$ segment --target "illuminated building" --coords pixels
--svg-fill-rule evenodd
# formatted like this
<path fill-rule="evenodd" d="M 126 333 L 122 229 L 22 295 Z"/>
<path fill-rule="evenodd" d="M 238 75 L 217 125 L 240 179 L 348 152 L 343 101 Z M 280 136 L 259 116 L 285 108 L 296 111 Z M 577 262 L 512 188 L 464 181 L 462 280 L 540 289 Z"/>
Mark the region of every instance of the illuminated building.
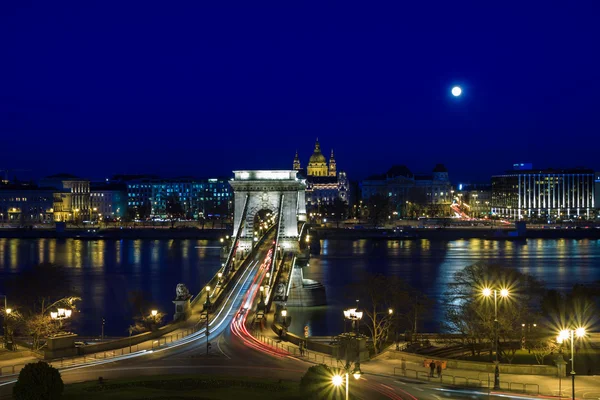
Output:
<path fill-rule="evenodd" d="M 315 147 L 307 165 L 306 170 L 302 170 L 297 151 L 293 164 L 293 169 L 299 171 L 301 176 L 306 179 L 306 204 L 308 211 L 317 210 L 320 205 L 328 205 L 332 204 L 336 198 L 348 203 L 349 182 L 346 173 L 338 170 L 333 150 L 331 150 L 329 161 L 328 163 L 325 156 L 322 154 L 320 144 L 317 138 Z"/>
<path fill-rule="evenodd" d="M 514 219 L 532 218 L 545 219 L 557 219 L 590 218 L 596 206 L 596 176 L 593 170 L 580 168 L 572 169 L 532 169 L 531 165 L 515 164 L 514 170 L 492 177 L 492 213 L 502 217 Z"/>
<path fill-rule="evenodd" d="M 51 187 L 55 189 L 53 202 L 54 216 L 55 222 L 78 222 L 90 220 L 92 212 L 90 205 L 90 181 L 68 174 L 56 174 L 45 178 L 40 181 L 40 185 L 44 187 Z"/>
<path fill-rule="evenodd" d="M 0 223 L 28 224 L 53 221 L 53 199 L 55 190 L 52 188 L 43 188 L 33 184 L 11 183 L 0 184 Z"/>
<path fill-rule="evenodd" d="M 115 220 L 126 216 L 127 208 L 127 188 L 125 184 L 99 182 L 101 183 L 92 182 L 90 198 L 92 211 L 92 220 Z"/>
<path fill-rule="evenodd" d="M 154 177 L 130 180 L 126 182 L 127 192 L 127 205 L 130 210 L 137 210 L 136 214 L 139 215 L 141 210 L 147 209 L 148 213 L 145 218 L 166 218 L 167 200 L 174 199 L 181 204 L 183 212 L 188 219 L 196 219 L 202 216 L 206 217 L 213 216 L 223 217 L 229 215 L 231 206 L 232 192 L 228 181 L 224 179 L 205 179 L 185 178 L 163 179 Z"/>
<path fill-rule="evenodd" d="M 361 186 L 362 201 L 366 201 L 373 196 L 378 195 L 388 197 L 397 217 L 406 217 L 408 205 L 418 206 L 420 210 L 419 215 L 424 214 L 431 216 L 444 216 L 450 212 L 449 206 L 452 202 L 451 187 L 448 171 L 443 164 L 437 164 L 431 173 L 412 173 L 405 165 L 396 165 L 390 168 L 385 174 L 372 176 L 362 181 Z"/>

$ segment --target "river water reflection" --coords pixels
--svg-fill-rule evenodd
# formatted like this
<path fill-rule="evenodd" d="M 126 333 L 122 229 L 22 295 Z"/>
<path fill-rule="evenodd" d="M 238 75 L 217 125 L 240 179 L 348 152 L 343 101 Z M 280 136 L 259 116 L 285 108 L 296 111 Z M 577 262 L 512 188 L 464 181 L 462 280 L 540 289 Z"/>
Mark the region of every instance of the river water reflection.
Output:
<path fill-rule="evenodd" d="M 183 281 L 194 295 L 208 279 L 215 274 L 220 265 L 218 243 L 204 240 L 119 240 L 34 239 L 0 239 L 0 293 L 4 292 L 7 277 L 41 262 L 50 262 L 67 266 L 73 283 L 82 298 L 79 315 L 73 319 L 74 331 L 86 335 L 100 335 L 102 318 L 106 318 L 105 335 L 125 336 L 133 313 L 128 300 L 130 291 L 143 290 L 150 295 L 156 307 L 168 314 L 168 318 L 172 318 L 174 306 L 171 302 L 175 296 L 176 285 Z"/>
<path fill-rule="evenodd" d="M 312 335 L 333 335 L 343 330 L 342 309 L 349 305 L 348 285 L 361 282 L 368 273 L 379 273 L 399 276 L 437 301 L 458 269 L 482 259 L 499 261 L 531 274 L 546 282 L 548 287 L 568 290 L 574 283 L 600 281 L 600 240 L 534 239 L 524 243 L 472 239 L 452 241 L 411 240 L 407 241 L 339 240 L 323 240 L 321 255 L 314 255 L 304 272 L 305 278 L 314 279 L 326 284 L 329 306 L 310 309 L 289 309 L 292 320 L 291 331 L 301 334 L 307 324 Z M 68 267 L 74 284 L 82 295 L 81 313 L 75 320 L 74 330 L 85 335 L 100 335 L 102 316 L 106 317 L 106 334 L 124 336 L 131 321 L 132 311 L 128 302 L 128 293 L 132 290 L 143 290 L 151 294 L 158 308 L 172 315 L 174 308 L 172 303 L 177 283 L 184 282 L 194 295 L 220 266 L 218 242 L 201 240 L 99 240 L 95 241 L 70 239 L 0 239 L 0 292 L 4 292 L 7 277 L 42 261 L 54 262 Z M 440 308 L 436 306 L 433 311 L 434 318 L 425 325 L 427 331 L 436 330 L 442 317 Z"/>
<path fill-rule="evenodd" d="M 305 269 L 305 278 L 317 280 L 326 285 L 329 307 L 310 310 L 302 309 L 289 310 L 292 317 L 291 332 L 302 334 L 304 326 L 309 326 L 311 335 L 331 335 L 344 330 L 342 310 L 352 304 L 348 286 L 362 281 L 367 274 L 376 273 L 398 276 L 437 301 L 433 311 L 433 318 L 423 326 L 426 331 L 437 331 L 443 314 L 438 301 L 456 271 L 479 260 L 493 261 L 517 268 L 544 281 L 549 288 L 569 289 L 576 283 L 592 282 L 600 279 L 600 240 L 532 239 L 524 243 L 476 239 L 449 241 L 432 241 L 423 239 L 402 241 L 344 240 L 322 240 L 321 255 L 312 257 L 309 268 Z"/>

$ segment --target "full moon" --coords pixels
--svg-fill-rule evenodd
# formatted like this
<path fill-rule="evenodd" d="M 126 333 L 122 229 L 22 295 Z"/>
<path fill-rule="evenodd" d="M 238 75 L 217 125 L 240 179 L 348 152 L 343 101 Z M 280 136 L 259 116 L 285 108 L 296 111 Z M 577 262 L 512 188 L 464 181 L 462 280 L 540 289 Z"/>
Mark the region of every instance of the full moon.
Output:
<path fill-rule="evenodd" d="M 451 92 L 453 96 L 457 97 L 461 95 L 462 91 L 462 89 L 458 86 L 456 86 L 452 88 Z"/>

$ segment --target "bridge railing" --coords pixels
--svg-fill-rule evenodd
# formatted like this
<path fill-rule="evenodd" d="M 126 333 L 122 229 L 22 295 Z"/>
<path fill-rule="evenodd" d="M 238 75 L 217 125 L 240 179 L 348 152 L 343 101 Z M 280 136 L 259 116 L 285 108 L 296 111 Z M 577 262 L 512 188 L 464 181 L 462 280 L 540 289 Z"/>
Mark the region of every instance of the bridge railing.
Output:
<path fill-rule="evenodd" d="M 102 361 L 137 353 L 159 349 L 191 335 L 199 331 L 202 327 L 197 325 L 193 327 L 183 328 L 170 334 L 162 336 L 158 338 L 141 343 L 132 345 L 118 349 L 71 357 L 64 357 L 55 359 L 48 361 L 50 365 L 58 369 L 97 363 Z M 19 364 L 0 366 L 0 376 L 17 375 L 26 364 L 24 363 L 17 363 Z"/>

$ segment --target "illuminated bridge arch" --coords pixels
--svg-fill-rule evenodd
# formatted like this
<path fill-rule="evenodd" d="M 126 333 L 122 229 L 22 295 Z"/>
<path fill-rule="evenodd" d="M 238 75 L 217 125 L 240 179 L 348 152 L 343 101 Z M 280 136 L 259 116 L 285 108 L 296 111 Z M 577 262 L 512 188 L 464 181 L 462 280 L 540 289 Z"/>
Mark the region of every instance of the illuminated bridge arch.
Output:
<path fill-rule="evenodd" d="M 273 210 L 281 219 L 279 229 L 279 241 L 284 248 L 297 249 L 299 236 L 298 221 L 306 221 L 305 190 L 306 186 L 305 181 L 297 177 L 297 171 L 289 170 L 255 170 L 253 171 L 234 171 L 234 179 L 230 181 L 234 194 L 234 238 L 241 228 L 239 245 L 241 249 L 247 249 L 251 247 L 254 236 L 255 226 L 254 228 L 255 216 L 262 210 Z"/>

